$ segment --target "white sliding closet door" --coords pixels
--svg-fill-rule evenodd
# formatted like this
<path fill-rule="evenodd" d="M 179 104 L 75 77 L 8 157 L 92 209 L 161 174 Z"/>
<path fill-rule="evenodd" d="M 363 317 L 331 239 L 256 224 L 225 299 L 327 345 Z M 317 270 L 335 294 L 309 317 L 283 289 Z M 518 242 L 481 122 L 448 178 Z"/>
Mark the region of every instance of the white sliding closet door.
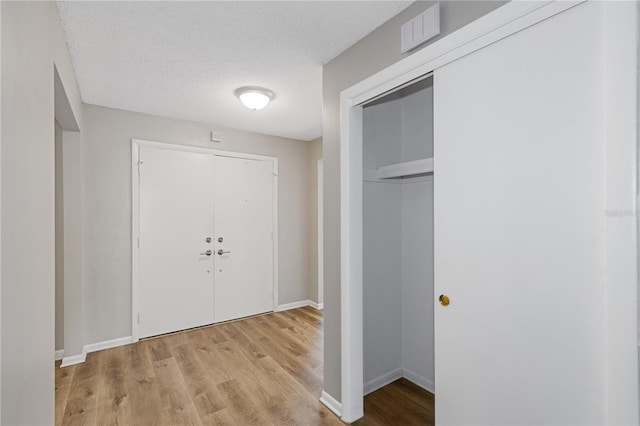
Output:
<path fill-rule="evenodd" d="M 603 2 L 584 3 L 436 70 L 435 72 L 435 295 L 447 294 L 452 302 L 447 307 L 436 305 L 436 424 L 589 424 L 605 422 L 606 391 L 605 270 L 605 138 Z"/>

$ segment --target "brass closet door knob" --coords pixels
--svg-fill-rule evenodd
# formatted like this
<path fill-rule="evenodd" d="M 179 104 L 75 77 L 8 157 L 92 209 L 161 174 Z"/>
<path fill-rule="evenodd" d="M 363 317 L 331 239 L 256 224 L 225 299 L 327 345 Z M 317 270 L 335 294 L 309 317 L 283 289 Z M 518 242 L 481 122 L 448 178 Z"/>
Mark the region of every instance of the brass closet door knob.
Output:
<path fill-rule="evenodd" d="M 443 294 L 439 296 L 439 301 L 442 306 L 448 306 L 450 302 L 449 297 L 446 295 Z"/>

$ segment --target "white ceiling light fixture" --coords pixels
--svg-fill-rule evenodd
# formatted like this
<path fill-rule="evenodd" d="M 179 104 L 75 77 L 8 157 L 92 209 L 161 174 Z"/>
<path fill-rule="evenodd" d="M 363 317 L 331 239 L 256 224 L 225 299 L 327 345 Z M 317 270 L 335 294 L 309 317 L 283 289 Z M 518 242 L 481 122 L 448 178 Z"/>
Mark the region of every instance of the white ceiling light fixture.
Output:
<path fill-rule="evenodd" d="M 261 87 L 251 86 L 238 88 L 235 92 L 235 95 L 239 98 L 243 105 L 252 110 L 262 110 L 274 99 L 275 95 L 272 91 Z"/>

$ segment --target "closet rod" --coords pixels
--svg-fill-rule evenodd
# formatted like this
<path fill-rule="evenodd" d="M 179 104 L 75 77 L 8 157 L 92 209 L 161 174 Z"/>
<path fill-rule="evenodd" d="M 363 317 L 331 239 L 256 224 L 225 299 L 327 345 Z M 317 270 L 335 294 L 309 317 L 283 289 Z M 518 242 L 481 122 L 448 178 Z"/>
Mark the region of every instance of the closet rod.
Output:
<path fill-rule="evenodd" d="M 430 73 L 425 74 L 407 82 L 401 85 L 395 87 L 372 98 L 366 100 L 357 105 L 365 106 L 381 98 L 396 92 L 404 88 L 412 85 L 425 79 L 429 78 L 433 76 L 433 72 L 428 72 Z"/>

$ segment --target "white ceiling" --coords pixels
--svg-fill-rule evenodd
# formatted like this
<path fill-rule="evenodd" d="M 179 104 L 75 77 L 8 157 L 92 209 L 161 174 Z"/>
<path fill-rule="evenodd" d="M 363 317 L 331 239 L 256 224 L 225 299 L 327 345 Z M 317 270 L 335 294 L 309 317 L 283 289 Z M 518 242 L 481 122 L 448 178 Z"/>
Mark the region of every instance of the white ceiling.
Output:
<path fill-rule="evenodd" d="M 205 123 L 303 140 L 310 140 L 321 136 L 322 94 L 322 66 L 350 46 L 412 3 L 408 1 L 224 1 L 180 2 L 58 1 L 58 7 L 83 101 L 92 104 Z M 233 93 L 240 86 L 263 86 L 275 92 L 275 100 L 263 111 L 251 111 L 242 106 Z"/>

